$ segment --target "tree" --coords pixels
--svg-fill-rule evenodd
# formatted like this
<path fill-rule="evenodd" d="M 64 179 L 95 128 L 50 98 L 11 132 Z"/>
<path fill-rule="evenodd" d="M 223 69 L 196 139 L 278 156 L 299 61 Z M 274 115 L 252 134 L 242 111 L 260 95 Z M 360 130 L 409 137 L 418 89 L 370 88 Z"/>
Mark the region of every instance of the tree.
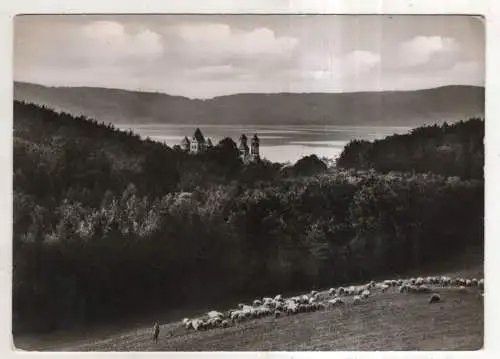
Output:
<path fill-rule="evenodd" d="M 315 155 L 310 155 L 302 158 L 297 161 L 291 170 L 293 174 L 303 176 L 307 176 L 312 175 L 323 172 L 327 171 L 327 165 L 322 161 Z"/>

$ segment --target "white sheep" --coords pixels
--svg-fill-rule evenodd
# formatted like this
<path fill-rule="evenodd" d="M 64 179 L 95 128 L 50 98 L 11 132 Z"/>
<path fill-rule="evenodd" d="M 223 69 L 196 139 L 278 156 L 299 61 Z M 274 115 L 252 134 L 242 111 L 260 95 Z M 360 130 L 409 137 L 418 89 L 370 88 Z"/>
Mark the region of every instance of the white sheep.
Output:
<path fill-rule="evenodd" d="M 452 281 L 450 277 L 444 276 L 442 276 L 441 279 L 441 285 L 445 286 L 449 286 L 450 285 Z"/>
<path fill-rule="evenodd" d="M 222 318 L 224 316 L 221 312 L 215 311 L 211 311 L 207 313 L 207 316 L 210 318 Z"/>
<path fill-rule="evenodd" d="M 361 301 L 361 297 L 357 295 L 356 294 L 353 298 L 353 303 L 356 304 L 360 302 Z"/>
<path fill-rule="evenodd" d="M 253 306 L 261 306 L 262 304 L 262 302 L 258 299 L 257 299 L 253 301 Z"/>
<path fill-rule="evenodd" d="M 274 300 L 277 301 L 282 301 L 283 299 L 282 295 L 280 294 L 279 294 L 275 296 Z"/>
<path fill-rule="evenodd" d="M 271 309 L 269 308 L 264 307 L 260 309 L 262 310 L 261 311 L 263 315 L 270 315 L 271 313 Z"/>
<path fill-rule="evenodd" d="M 385 285 L 384 285 L 381 287 L 382 291 L 382 292 L 386 292 L 389 288 L 389 286 Z"/>
<path fill-rule="evenodd" d="M 295 302 L 293 301 L 289 301 L 285 303 L 285 310 L 287 313 L 288 314 L 296 314 L 298 311 L 298 304 Z"/>
<path fill-rule="evenodd" d="M 231 320 L 235 320 L 238 319 L 241 313 L 241 311 L 239 310 L 235 310 L 230 312 L 230 318 Z"/>
<path fill-rule="evenodd" d="M 341 298 L 335 297 L 337 298 L 334 298 L 330 300 L 328 300 L 327 305 L 331 307 L 336 306 L 341 304 L 345 304 L 344 303 Z"/>
<path fill-rule="evenodd" d="M 282 316 L 282 312 L 277 310 L 274 312 L 274 317 L 276 318 L 280 318 L 278 317 Z"/>
<path fill-rule="evenodd" d="M 253 311 L 251 310 L 243 310 L 240 315 L 240 319 L 242 319 L 242 320 L 251 318 L 253 314 Z"/>
<path fill-rule="evenodd" d="M 194 319 L 191 323 L 192 326 L 195 331 L 197 331 L 203 329 L 204 325 L 204 322 L 200 319 Z"/>
<path fill-rule="evenodd" d="M 363 298 L 368 298 L 370 294 L 370 291 L 367 289 L 363 291 L 361 295 Z"/>
<path fill-rule="evenodd" d="M 246 309 L 244 310 L 237 310 L 232 312 L 230 316 L 230 319 L 233 321 L 241 321 L 250 318 L 251 314 L 252 313 L 248 310 Z"/>
<path fill-rule="evenodd" d="M 482 277 L 478 282 L 478 288 L 482 290 L 484 289 L 484 280 Z"/>
<path fill-rule="evenodd" d="M 250 316 L 253 318 L 260 318 L 263 314 L 261 310 L 261 308 L 254 308 L 254 310 L 253 308 L 251 312 L 250 310 Z"/>
<path fill-rule="evenodd" d="M 264 304 L 266 306 L 270 308 L 274 308 L 273 309 L 278 307 L 282 302 L 280 301 L 274 301 L 274 298 L 272 301 Z"/>
<path fill-rule="evenodd" d="M 206 322 L 207 326 L 213 328 L 217 327 L 222 324 L 222 318 L 218 317 L 213 317 L 215 318 L 209 318 Z"/>
<path fill-rule="evenodd" d="M 328 291 L 328 295 L 331 296 L 336 294 L 336 289 L 334 288 L 330 288 Z"/>

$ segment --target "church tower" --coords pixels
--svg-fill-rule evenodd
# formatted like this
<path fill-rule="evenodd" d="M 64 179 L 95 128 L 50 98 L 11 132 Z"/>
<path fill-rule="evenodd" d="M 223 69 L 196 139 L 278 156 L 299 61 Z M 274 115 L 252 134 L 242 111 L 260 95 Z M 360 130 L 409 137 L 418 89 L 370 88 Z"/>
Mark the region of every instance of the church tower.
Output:
<path fill-rule="evenodd" d="M 240 142 L 239 147 L 240 155 L 243 161 L 245 161 L 248 159 L 249 153 L 249 148 L 247 142 L 247 138 L 245 134 L 242 134 L 240 137 Z"/>
<path fill-rule="evenodd" d="M 255 133 L 251 141 L 251 149 L 250 153 L 251 159 L 252 161 L 256 161 L 260 160 L 260 156 L 259 149 L 260 140 L 257 135 Z"/>
<path fill-rule="evenodd" d="M 185 138 L 181 141 L 181 147 L 183 151 L 187 152 L 191 151 L 190 150 L 191 143 L 187 137 L 183 137 Z"/>

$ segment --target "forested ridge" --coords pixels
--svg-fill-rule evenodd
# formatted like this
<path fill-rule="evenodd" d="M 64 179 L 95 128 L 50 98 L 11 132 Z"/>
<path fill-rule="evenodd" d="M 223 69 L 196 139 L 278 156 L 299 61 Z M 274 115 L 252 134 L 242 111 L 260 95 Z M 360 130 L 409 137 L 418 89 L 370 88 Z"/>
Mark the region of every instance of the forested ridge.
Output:
<path fill-rule="evenodd" d="M 411 91 L 390 91 L 327 93 L 252 93 L 221 96 L 203 100 L 165 94 L 94 87 L 49 87 L 35 84 L 14 82 L 14 99 L 29 102 L 72 114 L 76 116 L 83 115 L 116 124 L 121 123 L 149 124 L 153 123 L 216 124 L 237 124 L 292 125 L 339 125 L 358 126 L 369 125 L 406 126 L 417 126 L 429 123 L 449 121 L 462 117 L 484 116 L 485 87 L 469 86 L 449 86 Z"/>
<path fill-rule="evenodd" d="M 349 144 L 341 155 L 338 168 L 327 168 L 315 155 L 305 158 L 288 168 L 265 161 L 248 166 L 241 164 L 234 141 L 226 139 L 206 153 L 194 156 L 95 121 L 57 113 L 36 105 L 14 102 L 14 155 L 13 322 L 15 331 L 47 331 L 74 325 L 107 321 L 149 308 L 178 308 L 190 303 L 209 301 L 235 296 L 252 296 L 364 280 L 387 273 L 399 272 L 448 257 L 470 246 L 483 246 L 484 186 L 482 168 L 484 121 L 476 120 L 415 130 L 405 137 L 393 137 L 373 143 Z M 452 155 L 435 158 L 442 146 L 450 146 Z M 421 147 L 426 148 L 426 157 L 414 155 Z M 465 158 L 468 162 L 467 171 L 460 167 Z"/>
<path fill-rule="evenodd" d="M 338 167 L 362 169 L 374 169 L 379 172 L 400 171 L 431 172 L 448 176 L 458 176 L 462 178 L 471 178 L 482 179 L 484 162 L 484 121 L 479 118 L 474 118 L 467 121 L 460 121 L 452 125 L 445 123 L 441 126 L 435 125 L 416 128 L 407 134 L 397 134 L 372 142 L 356 140 L 349 143 L 345 148 L 337 162 Z"/>

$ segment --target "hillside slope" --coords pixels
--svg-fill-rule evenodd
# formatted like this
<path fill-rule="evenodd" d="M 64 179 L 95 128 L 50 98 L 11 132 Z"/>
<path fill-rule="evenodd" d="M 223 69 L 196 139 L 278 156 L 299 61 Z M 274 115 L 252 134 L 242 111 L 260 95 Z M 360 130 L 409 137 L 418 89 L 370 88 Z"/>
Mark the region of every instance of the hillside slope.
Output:
<path fill-rule="evenodd" d="M 31 102 L 76 115 L 84 115 L 104 122 L 119 123 L 247 124 L 362 125 L 371 125 L 416 126 L 454 120 L 484 115 L 484 88 L 471 86 L 449 86 L 425 90 L 397 92 L 321 93 L 312 93 L 240 94 L 217 97 L 208 100 L 190 99 L 185 97 L 162 94 L 100 88 L 80 87 L 49 87 L 25 83 L 14 83 L 14 96 L 16 100 Z"/>
<path fill-rule="evenodd" d="M 371 290 L 371 297 L 358 304 L 353 304 L 351 298 L 346 298 L 346 306 L 278 318 L 268 317 L 242 322 L 227 328 L 217 328 L 202 332 L 185 331 L 179 318 L 166 318 L 162 320 L 159 343 L 151 342 L 151 330 L 148 322 L 128 328 L 105 333 L 97 331 L 79 339 L 72 338 L 66 332 L 35 338 L 28 336 L 15 337 L 16 346 L 25 350 L 54 351 L 236 351 L 258 350 L 262 351 L 347 350 L 478 350 L 483 346 L 484 326 L 484 302 L 476 288 L 469 288 L 464 292 L 455 288 L 434 287 L 444 300 L 436 305 L 428 305 L 428 294 L 400 294 L 396 288 L 383 293 L 378 290 Z M 480 278 L 484 275 L 482 268 L 468 274 Z M 189 314 L 196 315 L 205 314 L 207 308 Z M 453 272 L 453 276 L 463 276 L 464 271 Z M 323 291 L 321 297 L 328 295 Z"/>

